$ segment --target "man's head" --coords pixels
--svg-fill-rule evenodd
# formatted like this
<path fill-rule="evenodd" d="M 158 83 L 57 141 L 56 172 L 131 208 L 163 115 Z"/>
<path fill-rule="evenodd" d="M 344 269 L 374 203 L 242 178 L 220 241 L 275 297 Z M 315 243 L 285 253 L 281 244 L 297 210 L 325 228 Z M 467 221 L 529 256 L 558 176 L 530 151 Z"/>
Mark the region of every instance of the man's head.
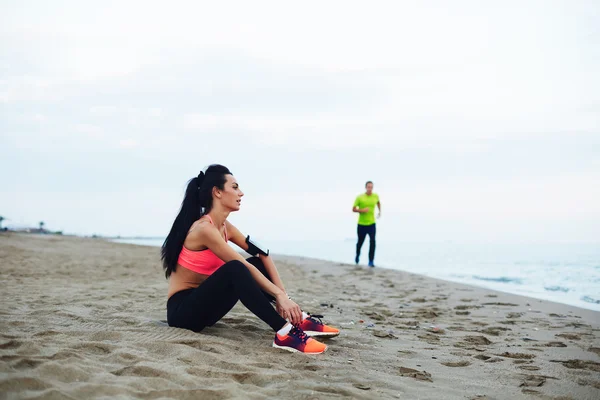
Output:
<path fill-rule="evenodd" d="M 367 195 L 371 195 L 373 190 L 373 182 L 371 181 L 367 181 L 365 185 Z"/>

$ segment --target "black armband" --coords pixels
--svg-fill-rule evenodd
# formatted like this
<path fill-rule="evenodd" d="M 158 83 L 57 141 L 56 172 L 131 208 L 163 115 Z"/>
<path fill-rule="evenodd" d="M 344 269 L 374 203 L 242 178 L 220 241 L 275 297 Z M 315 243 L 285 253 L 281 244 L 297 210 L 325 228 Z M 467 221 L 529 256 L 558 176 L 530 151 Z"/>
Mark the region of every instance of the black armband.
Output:
<path fill-rule="evenodd" d="M 269 249 L 267 249 L 255 241 L 251 240 L 249 234 L 246 239 L 246 242 L 248 245 L 247 253 L 253 256 L 257 256 L 259 254 L 263 254 L 261 255 L 268 256 L 269 254 Z"/>

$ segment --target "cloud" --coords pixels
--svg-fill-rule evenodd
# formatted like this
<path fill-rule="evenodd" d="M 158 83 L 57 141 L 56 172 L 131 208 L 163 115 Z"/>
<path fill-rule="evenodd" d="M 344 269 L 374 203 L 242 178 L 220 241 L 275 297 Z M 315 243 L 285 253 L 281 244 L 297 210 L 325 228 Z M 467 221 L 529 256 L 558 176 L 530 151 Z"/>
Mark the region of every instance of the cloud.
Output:
<path fill-rule="evenodd" d="M 45 115 L 38 113 L 33 116 L 33 120 L 38 123 L 45 123 L 48 119 Z"/>
<path fill-rule="evenodd" d="M 83 134 L 90 138 L 96 139 L 104 137 L 104 133 L 102 128 L 98 126 L 89 124 L 77 124 L 74 128 L 75 132 Z"/>
<path fill-rule="evenodd" d="M 90 114 L 95 116 L 110 117 L 116 115 L 119 110 L 117 106 L 111 105 L 109 106 L 93 106 L 89 108 L 89 110 Z"/>
<path fill-rule="evenodd" d="M 0 80 L 0 102 L 6 103 L 27 102 L 50 101 L 55 101 L 60 98 L 59 94 L 52 90 L 64 83 L 62 81 L 52 78 L 36 76 L 17 76 Z"/>
<path fill-rule="evenodd" d="M 372 179 L 385 196 L 388 212 L 434 215 L 422 231 L 432 230 L 436 218 L 492 223 L 508 232 L 501 219 L 517 224 L 528 216 L 549 220 L 596 217 L 599 194 L 594 187 L 600 120 L 600 85 L 598 55 L 597 12 L 589 3 L 574 4 L 567 15 L 558 3 L 504 3 L 500 6 L 474 2 L 465 4 L 390 2 L 365 6 L 346 2 L 307 2 L 300 6 L 277 2 L 237 3 L 233 14 L 229 3 L 151 3 L 138 1 L 90 3 L 57 0 L 51 3 L 11 2 L 0 15 L 0 91 L 3 161 L 13 167 L 0 170 L 2 184 L 10 193 L 30 193 L 34 181 L 40 198 L 50 197 L 61 218 L 82 229 L 79 216 L 72 217 L 71 194 L 77 187 L 78 201 L 97 191 L 118 193 L 109 205 L 117 221 L 128 221 L 132 205 L 149 199 L 144 192 L 150 186 L 156 193 L 178 193 L 170 211 L 180 200 L 180 185 L 208 162 L 221 162 L 229 166 L 259 201 L 245 203 L 254 207 L 249 216 L 287 215 L 303 235 L 311 232 L 312 214 L 335 225 L 346 219 L 346 198 L 352 198 L 365 180 Z M 23 202 L 13 195 L 11 213 L 31 214 L 36 198 Z M 154 229 L 139 214 L 126 225 L 139 227 L 137 233 Z M 85 221 L 110 230 L 109 220 Z M 154 202 L 148 209 L 168 207 Z"/>
<path fill-rule="evenodd" d="M 129 139 L 123 139 L 119 141 L 119 147 L 124 148 L 135 148 L 139 146 L 139 144 L 136 140 L 128 138 Z"/>

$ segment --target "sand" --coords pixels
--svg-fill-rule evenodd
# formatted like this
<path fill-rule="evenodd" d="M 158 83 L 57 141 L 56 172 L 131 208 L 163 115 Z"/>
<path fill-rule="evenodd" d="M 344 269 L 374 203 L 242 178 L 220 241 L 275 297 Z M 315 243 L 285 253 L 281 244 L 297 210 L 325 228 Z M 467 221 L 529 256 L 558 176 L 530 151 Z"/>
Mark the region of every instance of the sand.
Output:
<path fill-rule="evenodd" d="M 486 290 L 397 271 L 354 266 L 298 257 L 274 257 L 289 292 L 307 311 L 325 316 L 324 321 L 342 329 L 341 336 L 326 341 L 330 350 L 322 355 L 293 354 L 271 347 L 273 332 L 239 303 L 220 323 L 199 333 L 166 326 L 166 283 L 158 257 L 159 248 L 111 243 L 93 238 L 0 234 L 1 295 L 0 350 L 0 397 L 33 399 L 144 398 L 210 399 L 233 398 L 280 398 L 319 399 L 323 398 L 490 399 L 536 398 L 551 399 L 600 399 L 600 313 L 560 304 Z"/>

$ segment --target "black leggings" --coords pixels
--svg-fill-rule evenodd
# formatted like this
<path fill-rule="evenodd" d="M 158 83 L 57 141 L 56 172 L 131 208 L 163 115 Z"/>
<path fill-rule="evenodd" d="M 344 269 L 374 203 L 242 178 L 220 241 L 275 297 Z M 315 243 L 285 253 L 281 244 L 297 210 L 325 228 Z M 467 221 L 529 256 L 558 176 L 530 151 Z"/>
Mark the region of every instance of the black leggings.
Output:
<path fill-rule="evenodd" d="M 252 312 L 269 325 L 273 330 L 278 331 L 288 322 L 279 315 L 272 305 L 274 297 L 263 291 L 253 277 L 248 269 L 241 261 L 233 260 L 223 265 L 196 288 L 179 291 L 171 296 L 167 303 L 167 318 L 169 326 L 188 329 L 198 332 L 208 326 L 212 326 L 231 310 L 239 299 Z M 251 257 L 247 261 L 254 265 L 265 277 L 270 278 L 262 262 L 256 257 Z"/>

